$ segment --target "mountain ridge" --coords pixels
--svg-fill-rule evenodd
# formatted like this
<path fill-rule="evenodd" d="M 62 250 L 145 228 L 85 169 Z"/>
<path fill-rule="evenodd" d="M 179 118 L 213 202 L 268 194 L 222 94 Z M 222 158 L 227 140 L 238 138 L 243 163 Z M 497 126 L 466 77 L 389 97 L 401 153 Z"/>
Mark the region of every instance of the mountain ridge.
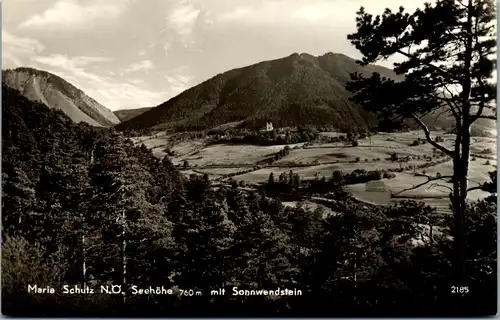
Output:
<path fill-rule="evenodd" d="M 320 56 L 295 53 L 283 58 L 265 61 L 251 65 L 230 70 L 219 74 L 187 90 L 154 108 L 116 126 L 117 130 L 160 128 L 176 128 L 182 130 L 205 129 L 231 122 L 243 121 L 242 126 L 260 127 L 269 120 L 279 126 L 304 125 L 330 126 L 336 129 L 365 129 L 374 126 L 376 121 L 374 116 L 349 100 L 351 93 L 344 88 L 351 72 L 359 72 L 367 76 L 377 71 L 384 76 L 396 79 L 403 78 L 387 68 L 375 65 L 361 66 L 357 64 L 356 60 L 343 54 L 330 53 Z"/>
<path fill-rule="evenodd" d="M 18 67 L 20 68 L 2 70 L 2 83 L 13 89 L 20 91 L 22 95 L 32 101 L 37 101 L 41 102 L 52 109 L 58 109 L 62 111 L 74 121 L 78 122 L 82 121 L 95 126 L 111 127 L 121 122 L 116 115 L 109 109 L 102 105 L 75 86 L 61 77 L 49 72 L 29 67 Z"/>

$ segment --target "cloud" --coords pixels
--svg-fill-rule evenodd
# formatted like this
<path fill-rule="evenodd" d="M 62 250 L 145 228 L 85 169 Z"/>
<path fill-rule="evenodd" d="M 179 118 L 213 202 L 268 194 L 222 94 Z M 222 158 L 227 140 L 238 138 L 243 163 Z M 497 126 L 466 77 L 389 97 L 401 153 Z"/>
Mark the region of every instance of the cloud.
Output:
<path fill-rule="evenodd" d="M 163 46 L 163 49 L 166 56 L 168 56 L 169 52 L 172 47 L 171 43 L 167 42 L 165 42 Z"/>
<path fill-rule="evenodd" d="M 299 25 L 303 23 L 315 23 L 329 21 L 330 24 L 335 23 L 330 19 L 338 17 L 339 10 L 343 10 L 342 6 L 334 1 L 312 0 L 314 1 L 291 1 L 286 3 L 279 1 L 269 1 L 261 4 L 255 3 L 252 5 L 238 6 L 229 11 L 219 13 L 217 16 L 218 22 L 227 22 L 243 24 L 258 25 L 273 25 L 278 26 L 295 25 Z"/>
<path fill-rule="evenodd" d="M 383 2 L 375 1 L 364 3 L 360 1 L 353 1 L 343 2 L 332 0 L 310 0 L 306 1 L 300 0 L 269 0 L 265 2 L 251 1 L 247 1 L 251 4 L 228 7 L 224 10 L 219 10 L 215 16 L 217 21 L 223 23 L 250 25 L 266 25 L 277 27 L 302 26 L 307 24 L 311 24 L 345 28 L 347 26 L 355 27 L 355 13 L 361 5 L 365 6 L 368 12 L 382 13 L 386 6 L 395 9 L 401 5 L 400 0 L 387 0 Z M 423 0 L 418 0 L 410 5 L 405 5 L 409 10 L 425 1 Z"/>
<path fill-rule="evenodd" d="M 83 67 L 96 62 L 105 62 L 113 60 L 107 57 L 87 56 L 79 56 L 71 58 L 65 55 L 59 54 L 53 54 L 48 56 L 37 56 L 31 57 L 31 61 L 36 63 L 54 67 L 68 71 L 81 76 L 88 76 Z"/>
<path fill-rule="evenodd" d="M 103 105 L 113 110 L 128 109 L 157 106 L 170 98 L 171 95 L 167 92 L 163 91 L 158 92 L 140 88 L 134 85 L 125 83 L 119 83 L 105 82 L 97 83 L 87 90 L 85 92 L 97 100 L 102 102 Z"/>
<path fill-rule="evenodd" d="M 127 81 L 130 83 L 133 84 L 143 84 L 145 82 L 144 79 L 131 79 Z"/>
<path fill-rule="evenodd" d="M 190 88 L 193 84 L 192 82 L 194 78 L 187 74 L 189 68 L 186 66 L 181 66 L 169 71 L 169 75 L 164 75 L 163 78 L 170 84 L 171 92 L 176 95 Z"/>
<path fill-rule="evenodd" d="M 20 28 L 43 28 L 52 27 L 81 28 L 88 28 L 94 24 L 113 20 L 121 15 L 130 1 L 125 0 L 117 1 L 110 0 L 90 3 L 84 5 L 77 1 L 73 0 L 60 0 L 43 12 L 35 15 L 20 24 Z"/>
<path fill-rule="evenodd" d="M 173 30 L 179 38 L 180 42 L 186 47 L 192 45 L 194 41 L 193 41 L 192 37 L 197 25 L 198 20 L 202 14 L 203 10 L 195 5 L 184 0 L 180 2 L 177 6 L 171 8 L 167 14 L 166 18 L 167 28 Z"/>
<path fill-rule="evenodd" d="M 38 54 L 44 51 L 45 47 L 42 43 L 36 40 L 28 38 L 20 37 L 14 35 L 2 29 L 2 60 L 3 64 L 9 61 L 14 67 L 18 67 L 24 65 L 24 61 L 31 56 L 35 54 Z"/>
<path fill-rule="evenodd" d="M 301 8 L 295 11 L 293 15 L 294 18 L 302 19 L 308 21 L 317 21 L 322 20 L 328 17 L 328 12 L 319 6 L 312 6 L 308 5 Z"/>
<path fill-rule="evenodd" d="M 141 56 L 145 56 L 147 54 L 147 50 L 145 49 L 141 49 L 137 51 L 137 55 Z"/>
<path fill-rule="evenodd" d="M 33 64 L 44 65 L 43 69 L 58 75 L 67 80 L 82 90 L 87 94 L 98 101 L 105 106 L 113 110 L 159 105 L 172 95 L 165 91 L 152 91 L 140 88 L 133 84 L 141 84 L 143 81 L 139 79 L 134 80 L 129 83 L 123 83 L 117 82 L 107 77 L 102 76 L 86 71 L 84 67 L 96 62 L 110 61 L 104 57 L 76 57 L 70 58 L 64 55 L 56 54 L 48 56 L 32 57 Z"/>
<path fill-rule="evenodd" d="M 194 4 L 182 3 L 176 8 L 168 15 L 167 19 L 171 26 L 178 34 L 182 36 L 186 36 L 192 33 L 195 26 L 197 20 L 202 10 L 195 8 Z"/>
<path fill-rule="evenodd" d="M 153 62 L 149 60 L 144 60 L 130 65 L 122 70 L 121 75 L 134 72 L 140 71 L 144 71 L 149 70 L 153 68 Z"/>

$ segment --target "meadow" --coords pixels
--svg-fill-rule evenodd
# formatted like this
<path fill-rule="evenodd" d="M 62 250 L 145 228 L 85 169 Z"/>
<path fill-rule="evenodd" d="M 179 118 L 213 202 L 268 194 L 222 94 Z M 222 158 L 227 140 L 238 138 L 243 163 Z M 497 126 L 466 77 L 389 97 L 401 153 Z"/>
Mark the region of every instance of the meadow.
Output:
<path fill-rule="evenodd" d="M 186 176 L 193 174 L 207 174 L 211 180 L 227 181 L 231 174 L 231 179 L 244 182 L 247 187 L 261 185 L 267 182 L 271 173 L 276 177 L 285 172 L 293 171 L 303 180 L 309 180 L 324 176 L 329 179 L 334 171 L 349 173 L 357 169 L 394 171 L 395 178 L 378 180 L 386 190 L 381 190 L 371 182 L 351 185 L 346 188 L 357 199 L 364 202 L 381 205 L 386 205 L 406 199 L 422 200 L 443 211 L 449 211 L 449 195 L 451 184 L 448 178 L 416 188 L 413 187 L 426 181 L 427 177 L 421 175 L 432 177 L 438 175 L 447 176 L 452 174 L 452 164 L 449 158 L 438 152 L 427 142 L 423 131 L 411 131 L 395 133 L 381 133 L 357 140 L 358 145 L 353 147 L 351 143 L 322 143 L 317 141 L 288 145 L 290 152 L 279 160 L 265 163 L 287 145 L 262 146 L 243 144 L 212 144 L 207 138 L 184 140 L 170 145 L 172 163 L 179 167 Z M 470 186 L 474 187 L 489 180 L 489 172 L 496 168 L 496 139 L 483 137 L 472 137 L 469 179 Z M 163 133 L 148 137 L 132 138 L 137 145 L 142 143 L 153 151 L 154 156 L 161 157 L 166 155 L 165 148 L 171 138 Z M 454 135 L 441 132 L 433 132 L 433 137 L 439 137 L 441 144 L 450 147 L 454 142 Z M 486 197 L 487 193 L 477 190 L 470 193 L 469 198 L 473 200 Z M 321 135 L 328 137 L 337 137 L 343 134 L 336 132 L 322 132 Z M 418 167 L 426 164 L 425 168 Z"/>

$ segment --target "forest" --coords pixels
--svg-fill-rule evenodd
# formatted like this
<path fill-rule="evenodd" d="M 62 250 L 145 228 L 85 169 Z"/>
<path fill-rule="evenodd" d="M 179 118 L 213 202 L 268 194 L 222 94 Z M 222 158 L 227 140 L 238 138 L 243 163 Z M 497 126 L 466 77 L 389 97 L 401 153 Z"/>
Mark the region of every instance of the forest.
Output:
<path fill-rule="evenodd" d="M 26 99 L 16 91 L 2 86 L 3 121 L 2 136 L 2 314 L 16 316 L 244 316 L 361 316 L 366 315 L 402 316 L 413 315 L 428 316 L 487 315 L 496 313 L 496 211 L 496 187 L 489 187 L 492 197 L 468 204 L 466 246 L 467 279 L 465 283 L 457 283 L 451 272 L 452 244 L 450 233 L 451 217 L 436 215 L 434 209 L 420 202 L 406 201 L 388 207 L 364 205 L 352 199 L 344 189 L 346 179 L 331 179 L 326 186 L 337 195 L 336 213 L 325 217 L 320 210 L 308 210 L 299 205 L 293 208 L 284 206 L 278 199 L 266 196 L 265 191 L 247 192 L 236 185 L 215 187 L 206 177 L 193 175 L 189 178 L 183 177 L 166 157 L 160 160 L 143 146 L 134 146 L 130 140 L 113 129 L 74 123 L 62 113 Z M 303 291 L 301 296 L 232 296 L 233 287 L 240 289 L 286 289 Z M 177 293 L 170 295 L 133 295 L 132 286 L 143 288 L 162 286 Z M 65 295 L 62 290 L 63 285 L 95 288 L 96 294 Z M 120 284 L 125 295 L 97 294 L 99 287 Z M 55 288 L 55 294 L 28 294 L 29 285 Z M 442 233 L 424 237 L 421 225 L 441 226 Z M 203 293 L 199 296 L 181 295 L 179 289 Z M 226 295 L 210 296 L 210 290 L 226 289 Z"/>

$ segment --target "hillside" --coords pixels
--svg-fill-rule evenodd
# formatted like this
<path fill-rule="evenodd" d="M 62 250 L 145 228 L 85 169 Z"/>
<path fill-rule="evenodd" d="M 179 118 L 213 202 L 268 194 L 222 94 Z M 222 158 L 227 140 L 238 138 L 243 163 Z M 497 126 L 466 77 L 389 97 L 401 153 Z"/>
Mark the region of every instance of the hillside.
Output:
<path fill-rule="evenodd" d="M 153 108 L 154 107 L 143 107 L 145 108 L 129 109 L 119 110 L 113 111 L 113 112 L 121 122 L 123 122 L 133 118 Z"/>
<path fill-rule="evenodd" d="M 2 82 L 11 88 L 19 90 L 29 100 L 41 102 L 52 109 L 58 109 L 62 111 L 71 119 L 76 122 L 85 122 L 95 126 L 113 126 L 121 121 L 110 110 L 100 104 L 82 91 L 58 76 L 47 72 L 31 68 L 23 68 L 25 67 L 12 70 L 3 70 Z"/>
<path fill-rule="evenodd" d="M 456 121 L 454 117 L 446 106 L 445 108 L 438 109 L 422 117 L 422 121 L 433 130 L 437 130 L 450 131 L 456 126 Z M 476 132 L 486 132 L 496 136 L 497 128 L 496 121 L 489 119 L 479 119 L 470 127 Z M 407 119 L 406 122 L 408 126 L 412 129 L 421 129 L 419 125 L 412 119 Z M 488 109 L 484 109 L 483 114 L 489 116 L 495 115 L 495 113 Z"/>
<path fill-rule="evenodd" d="M 220 74 L 188 90 L 160 105 L 134 118 L 117 125 L 118 130 L 178 127 L 182 129 L 204 129 L 235 121 L 242 121 L 242 126 L 251 127 L 261 127 L 268 121 L 272 121 L 275 126 L 284 126 L 307 125 L 326 126 L 341 130 L 364 129 L 375 124 L 375 118 L 349 100 L 351 94 L 344 88 L 351 72 L 358 72 L 368 76 L 377 71 L 385 77 L 398 77 L 395 73 L 384 67 L 370 65 L 365 67 L 357 65 L 356 60 L 341 54 L 329 53 L 318 57 L 307 54 L 294 54 L 287 57 L 259 63 Z"/>

